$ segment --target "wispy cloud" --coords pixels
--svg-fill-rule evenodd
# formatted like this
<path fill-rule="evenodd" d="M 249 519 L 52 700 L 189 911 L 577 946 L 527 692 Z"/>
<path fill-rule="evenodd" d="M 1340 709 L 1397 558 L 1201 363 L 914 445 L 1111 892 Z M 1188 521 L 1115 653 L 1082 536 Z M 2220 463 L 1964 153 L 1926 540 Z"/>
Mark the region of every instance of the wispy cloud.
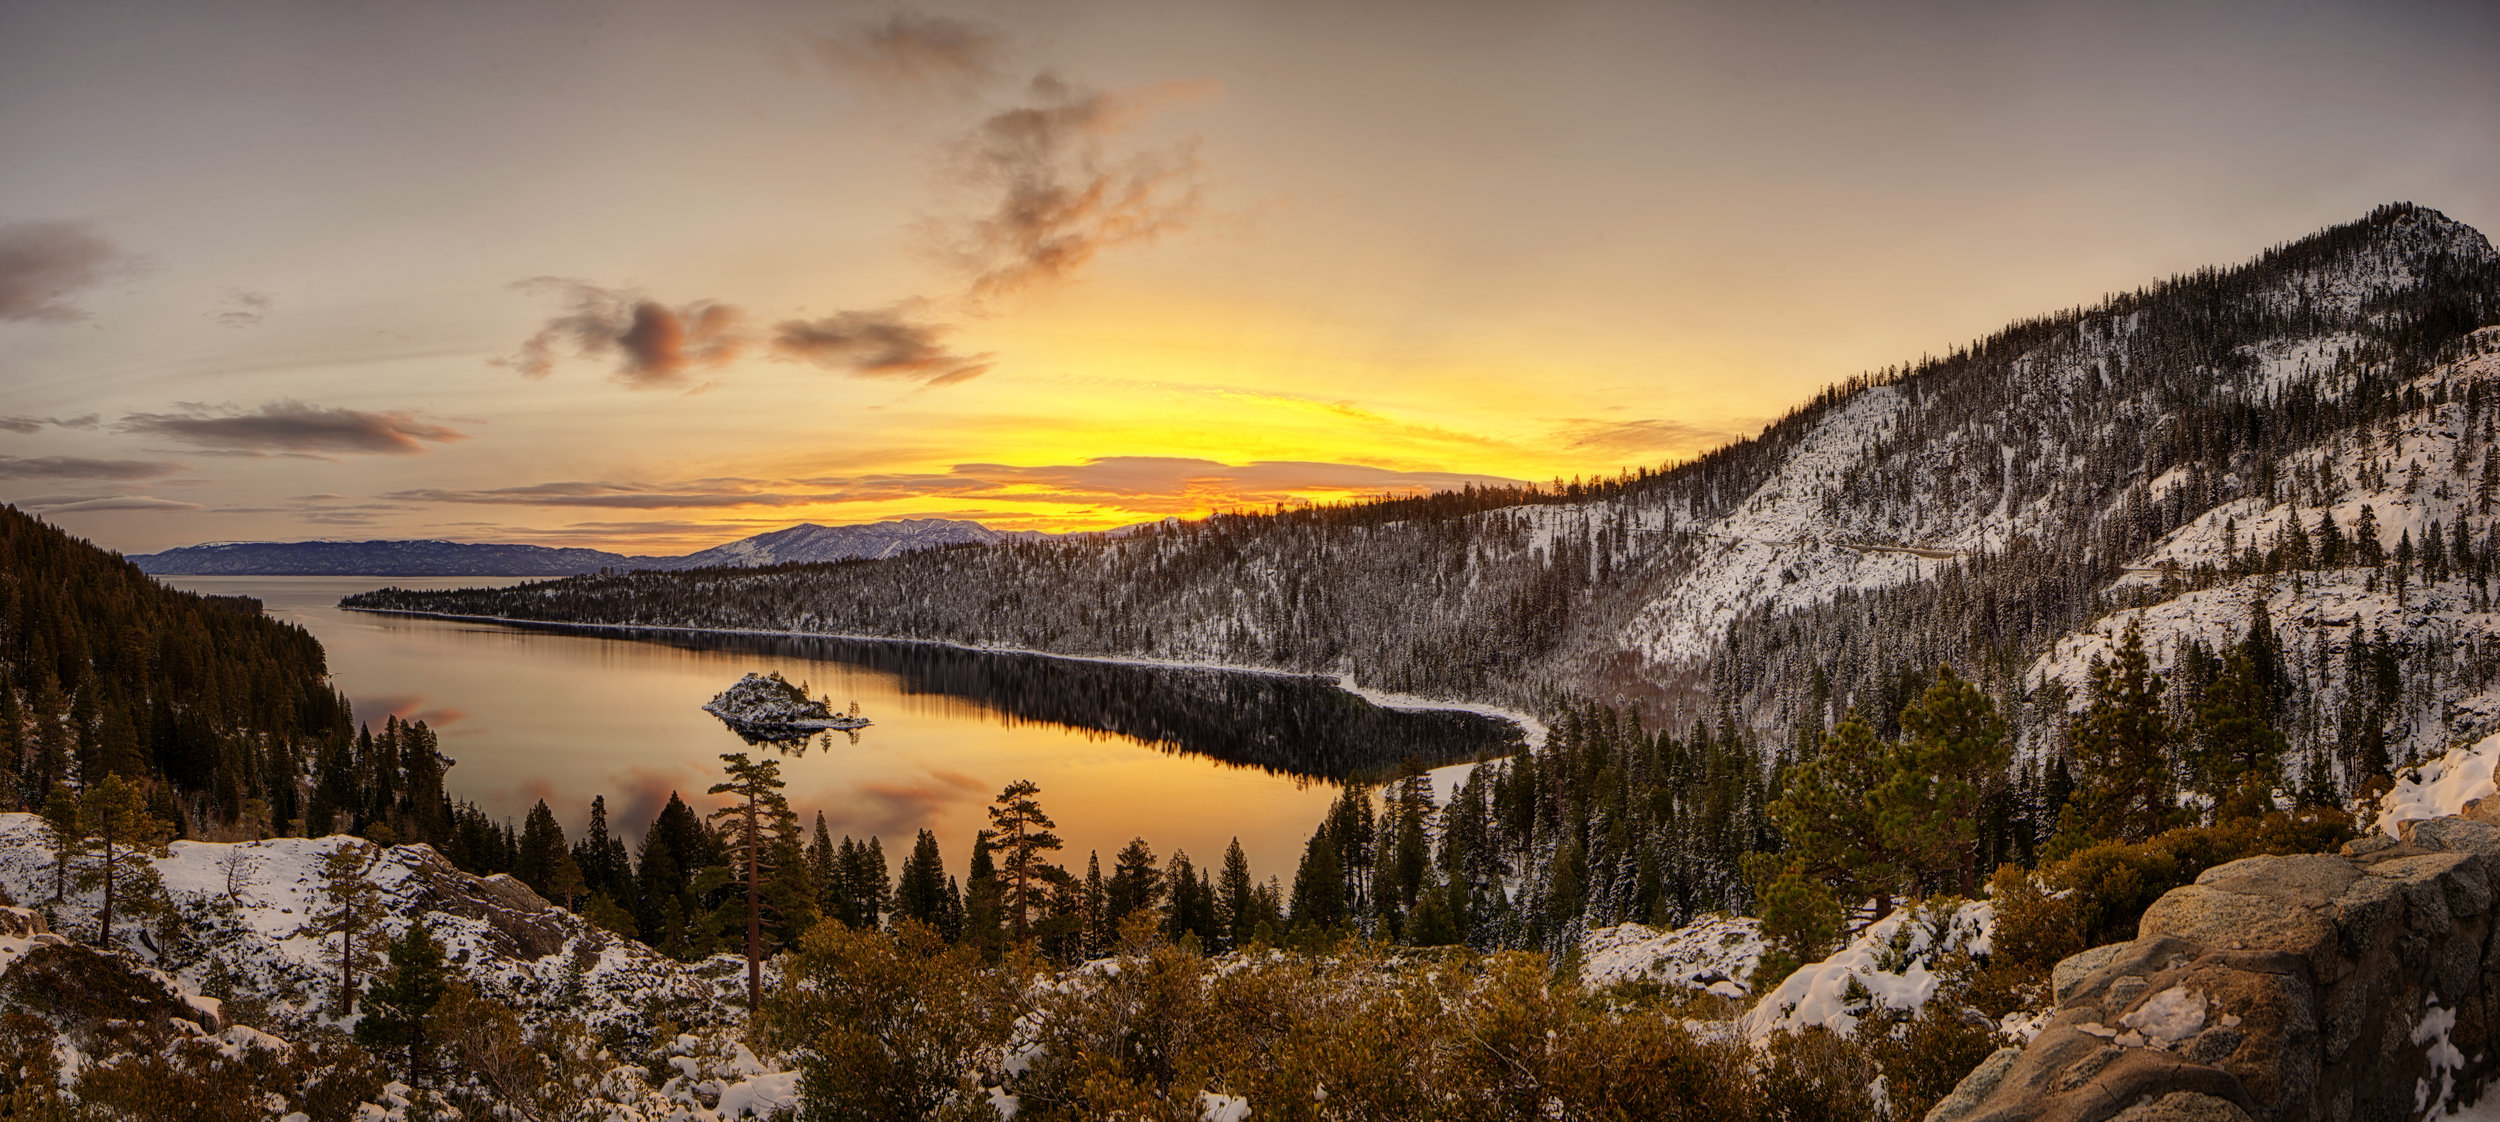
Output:
<path fill-rule="evenodd" d="M 14 501 L 23 510 L 45 515 L 102 512 L 186 512 L 206 509 L 200 504 L 139 495 L 75 496 L 70 494 L 22 498 Z"/>
<path fill-rule="evenodd" d="M 919 94 L 965 95 L 996 76 L 1007 46 L 1004 36 L 985 24 L 941 16 L 898 11 L 881 21 L 861 22 L 833 35 L 807 36 L 815 55 L 836 74 L 883 90 Z"/>
<path fill-rule="evenodd" d="M 743 330 L 743 313 L 731 305 L 705 300 L 670 306 L 628 290 L 608 289 L 571 278 L 545 276 L 519 281 L 513 286 L 531 294 L 556 296 L 566 309 L 550 319 L 512 356 L 494 360 L 532 378 L 552 373 L 560 351 L 593 361 L 615 360 L 615 378 L 636 389 L 683 385 L 691 372 L 724 366 L 743 352 L 749 340 Z"/>
<path fill-rule="evenodd" d="M 411 454 L 426 451 L 426 444 L 463 440 L 467 435 L 405 411 L 370 412 L 338 407 L 323 407 L 296 401 L 277 401 L 248 412 L 183 402 L 178 413 L 131 413 L 118 424 L 121 431 L 169 438 L 205 448 L 247 455 L 349 453 Z"/>
<path fill-rule="evenodd" d="M 224 290 L 220 306 L 205 314 L 213 321 L 228 328 L 246 328 L 259 326 L 274 308 L 274 297 L 268 293 L 229 287 Z"/>
<path fill-rule="evenodd" d="M 775 355 L 869 376 L 909 379 L 932 385 L 954 384 L 978 376 L 993 367 L 991 354 L 961 355 L 942 345 L 948 326 L 914 321 L 899 308 L 876 311 L 843 312 L 813 320 L 787 320 L 777 327 L 772 345 Z"/>
<path fill-rule="evenodd" d="M 31 434 L 47 426 L 74 429 L 94 429 L 100 422 L 100 414 L 87 414 L 78 417 L 68 418 L 0 415 L 0 430 L 20 434 Z"/>
<path fill-rule="evenodd" d="M 474 490 L 425 489 L 394 492 L 385 498 L 413 502 L 643 510 L 769 508 L 925 498 L 972 499 L 1068 505 L 1100 504 L 1149 513 L 1188 513 L 1216 506 L 1261 505 L 1311 498 L 1416 493 L 1475 485 L 1512 485 L 1521 481 L 1483 474 L 1401 470 L 1357 464 L 1302 461 L 1260 461 L 1236 465 L 1185 457 L 1104 457 L 1066 465 L 960 464 L 944 472 L 823 476 L 789 480 L 715 479 L 661 483 L 630 481 L 571 481 Z"/>
<path fill-rule="evenodd" d="M 1158 149 L 1115 151 L 1111 142 L 1155 109 L 1206 88 L 1199 85 L 1174 84 L 1121 93 L 1088 90 L 1046 73 L 1030 82 L 1024 104 L 989 116 L 958 144 L 958 172 L 995 191 L 994 203 L 978 218 L 930 226 L 941 247 L 968 275 L 972 299 L 984 300 L 1067 279 L 1110 248 L 1151 241 L 1189 225 L 1203 213 L 1204 182 L 1194 140 Z"/>
<path fill-rule="evenodd" d="M 26 458 L 0 455 L 0 479 L 47 478 L 73 478 L 131 480 L 152 478 L 170 474 L 181 469 L 179 464 L 155 461 L 95 459 L 63 456 Z"/>
<path fill-rule="evenodd" d="M 0 321 L 67 323 L 89 319 L 91 314 L 73 301 L 78 294 L 138 268 L 139 260 L 86 223 L 54 221 L 0 225 Z"/>
<path fill-rule="evenodd" d="M 1613 455 L 1670 455 L 1718 445 L 1740 434 L 1735 430 L 1671 420 L 1639 420 L 1619 421 L 1576 419 L 1563 422 L 1555 432 L 1555 441 L 1565 449 Z"/>

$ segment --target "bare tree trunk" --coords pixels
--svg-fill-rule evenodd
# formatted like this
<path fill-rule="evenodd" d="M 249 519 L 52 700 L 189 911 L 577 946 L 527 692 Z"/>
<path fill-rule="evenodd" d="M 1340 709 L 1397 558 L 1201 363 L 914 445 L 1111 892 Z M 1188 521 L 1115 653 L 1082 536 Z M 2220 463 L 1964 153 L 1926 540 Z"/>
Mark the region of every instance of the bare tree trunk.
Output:
<path fill-rule="evenodd" d="M 756 802 L 751 795 L 745 808 L 747 860 L 747 957 L 750 1021 L 760 1016 L 760 906 L 759 891 L 760 869 L 760 843 Z"/>
<path fill-rule="evenodd" d="M 109 947 L 112 940 L 112 924 L 114 913 L 116 864 L 111 834 L 102 834 L 104 863 L 103 900 L 100 918 L 99 945 Z"/>

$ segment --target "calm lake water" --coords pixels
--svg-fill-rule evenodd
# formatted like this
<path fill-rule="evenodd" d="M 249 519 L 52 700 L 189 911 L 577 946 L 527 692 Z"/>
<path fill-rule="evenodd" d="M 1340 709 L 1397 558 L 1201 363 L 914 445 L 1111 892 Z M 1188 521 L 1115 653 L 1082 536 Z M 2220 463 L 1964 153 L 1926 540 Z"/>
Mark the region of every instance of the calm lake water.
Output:
<path fill-rule="evenodd" d="M 891 864 L 899 864 L 919 827 L 936 830 L 949 866 L 960 871 L 990 799 L 1014 779 L 1032 779 L 1068 846 L 1063 860 L 1081 871 L 1088 849 L 1109 857 L 1133 836 L 1210 865 L 1238 835 L 1259 875 L 1289 878 L 1302 846 L 1343 780 L 1379 779 L 1409 757 L 1428 767 L 1509 754 L 1521 744 L 1514 724 L 1463 712 L 1385 710 L 1317 679 L 971 652 L 934 645 L 663 632 L 625 633 L 453 621 L 342 611 L 338 597 L 384 584 L 427 589 L 501 583 L 492 578 L 170 577 L 166 583 L 197 592 L 257 596 L 272 616 L 305 626 L 325 644 L 332 673 L 361 720 L 422 719 L 439 732 L 453 795 L 516 821 L 541 797 L 577 832 L 593 795 L 607 795 L 613 826 L 636 839 L 672 790 L 706 809 L 722 752 L 753 751 L 699 706 L 747 672 L 774 671 L 876 722 L 853 735 L 835 734 L 784 760 L 789 797 L 805 820 L 822 810 L 835 836 L 881 836 Z"/>

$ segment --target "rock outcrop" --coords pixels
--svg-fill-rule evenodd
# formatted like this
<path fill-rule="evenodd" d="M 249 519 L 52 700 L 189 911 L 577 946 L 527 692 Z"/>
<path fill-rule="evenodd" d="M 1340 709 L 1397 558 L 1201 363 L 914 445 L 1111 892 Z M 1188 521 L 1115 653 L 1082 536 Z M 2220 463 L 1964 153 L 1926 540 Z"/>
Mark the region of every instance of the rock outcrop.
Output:
<path fill-rule="evenodd" d="M 2349 843 L 2339 855 L 2260 856 L 2216 867 L 2148 908 L 2135 941 L 2092 949 L 2060 963 L 2053 974 L 2054 1013 L 2028 1046 L 1993 1055 L 1927 1116 L 1930 1122 L 2101 1122 L 2421 1119 L 2474 1096 L 2496 1065 L 2493 1030 L 2500 1021 L 2500 942 L 2493 915 L 2495 881 L 2500 879 L 2500 807 L 2476 807 L 2458 816 L 2404 823 L 2400 838 L 2374 836 Z"/>

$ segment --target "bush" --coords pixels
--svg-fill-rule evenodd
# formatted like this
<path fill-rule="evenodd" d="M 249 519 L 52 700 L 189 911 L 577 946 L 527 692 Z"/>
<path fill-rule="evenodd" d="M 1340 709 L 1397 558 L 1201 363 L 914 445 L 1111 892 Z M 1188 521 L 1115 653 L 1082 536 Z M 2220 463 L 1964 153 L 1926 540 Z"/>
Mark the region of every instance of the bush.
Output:
<path fill-rule="evenodd" d="M 2044 975 L 2059 960 L 2090 947 L 2131 940 L 2144 911 L 2165 892 L 2192 882 L 2206 870 L 2244 857 L 2331 851 L 2354 836 L 2351 816 L 2334 809 L 2306 808 L 2203 826 L 2174 829 L 2139 843 L 2094 843 L 2029 875 L 2015 866 L 2001 867 L 1991 884 L 1997 912 L 1992 950 L 2000 961 L 2032 975 Z"/>

